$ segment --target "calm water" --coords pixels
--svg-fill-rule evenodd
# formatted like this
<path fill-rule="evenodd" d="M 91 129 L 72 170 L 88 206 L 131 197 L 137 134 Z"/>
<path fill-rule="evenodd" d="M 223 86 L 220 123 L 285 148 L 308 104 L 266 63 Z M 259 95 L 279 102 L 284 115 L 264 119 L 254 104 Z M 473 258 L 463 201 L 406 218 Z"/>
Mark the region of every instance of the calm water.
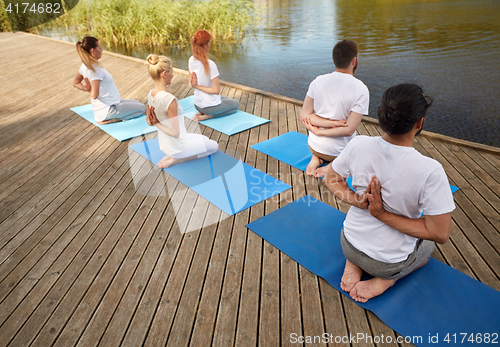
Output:
<path fill-rule="evenodd" d="M 303 100 L 309 84 L 318 75 L 328 73 L 334 69 L 330 52 L 338 40 L 348 38 L 356 40 L 360 48 L 359 66 L 355 76 L 363 81 L 370 90 L 370 116 L 374 116 L 384 89 L 399 83 L 408 82 L 420 84 L 426 93 L 435 99 L 426 121 L 426 130 L 454 137 L 500 147 L 500 0 L 314 0 L 254 0 L 255 4 L 261 8 L 264 17 L 256 30 L 254 39 L 246 40 L 238 47 L 214 47 L 212 53 L 221 73 L 220 79 Z M 191 50 L 187 47 L 170 47 L 161 52 L 172 57 L 177 67 L 186 69 Z M 122 52 L 142 58 L 147 57 L 148 50 L 136 49 L 132 52 Z"/>

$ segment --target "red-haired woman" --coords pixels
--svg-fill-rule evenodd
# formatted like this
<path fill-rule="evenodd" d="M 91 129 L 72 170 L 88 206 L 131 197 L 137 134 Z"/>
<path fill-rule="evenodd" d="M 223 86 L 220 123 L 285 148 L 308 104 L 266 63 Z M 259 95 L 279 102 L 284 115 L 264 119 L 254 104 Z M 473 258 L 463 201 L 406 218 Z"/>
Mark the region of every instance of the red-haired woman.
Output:
<path fill-rule="evenodd" d="M 211 36 L 206 30 L 198 30 L 191 39 L 192 55 L 189 60 L 190 86 L 195 89 L 194 98 L 194 104 L 198 112 L 193 118 L 193 120 L 203 120 L 208 118 L 217 117 L 228 115 L 237 111 L 239 107 L 239 101 L 220 95 L 219 73 L 216 65 L 212 60 L 208 59 L 207 54 L 210 49 Z"/>
<path fill-rule="evenodd" d="M 73 82 L 73 86 L 78 89 L 91 94 L 91 104 L 95 120 L 99 125 L 122 121 L 138 117 L 145 113 L 145 105 L 136 100 L 122 99 L 110 73 L 100 66 L 98 60 L 101 58 L 103 50 L 98 40 L 93 37 L 86 37 L 75 45 L 82 62 L 82 64 Z M 85 84 L 81 84 L 84 80 Z"/>

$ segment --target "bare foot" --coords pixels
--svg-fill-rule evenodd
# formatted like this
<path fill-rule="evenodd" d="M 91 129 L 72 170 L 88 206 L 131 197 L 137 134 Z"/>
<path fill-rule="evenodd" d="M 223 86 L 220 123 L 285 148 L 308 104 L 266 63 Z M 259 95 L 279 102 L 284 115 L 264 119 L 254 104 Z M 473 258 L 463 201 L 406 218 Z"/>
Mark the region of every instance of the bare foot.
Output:
<path fill-rule="evenodd" d="M 350 292 L 350 295 L 355 301 L 363 303 L 367 302 L 370 299 L 377 296 L 382 294 L 396 282 L 396 280 L 389 280 L 375 277 L 369 280 L 358 282 Z"/>
<path fill-rule="evenodd" d="M 112 123 L 121 122 L 122 120 L 118 118 L 114 118 L 112 119 L 111 119 L 103 121 L 97 121 L 97 124 L 100 125 L 110 124 Z"/>
<path fill-rule="evenodd" d="M 176 163 L 176 159 L 168 156 L 165 156 L 159 161 L 157 165 L 161 168 L 167 168 L 172 165 Z"/>
<path fill-rule="evenodd" d="M 346 259 L 346 263 L 343 275 L 341 281 L 340 285 L 341 289 L 349 293 L 359 281 L 360 282 L 363 271 L 361 268 L 347 260 Z"/>
<path fill-rule="evenodd" d="M 310 162 L 307 167 L 306 170 L 306 174 L 310 176 L 313 176 L 316 169 L 321 166 L 323 161 L 318 157 L 314 155 L 313 155 Z"/>
<path fill-rule="evenodd" d="M 200 121 L 204 120 L 208 118 L 212 118 L 212 116 L 203 114 L 199 112 L 195 114 L 192 119 L 194 121 Z"/>
<path fill-rule="evenodd" d="M 327 171 L 328 171 L 328 164 L 327 166 L 319 167 L 315 170 L 314 169 L 313 175 L 318 178 L 324 177 L 325 176 Z"/>

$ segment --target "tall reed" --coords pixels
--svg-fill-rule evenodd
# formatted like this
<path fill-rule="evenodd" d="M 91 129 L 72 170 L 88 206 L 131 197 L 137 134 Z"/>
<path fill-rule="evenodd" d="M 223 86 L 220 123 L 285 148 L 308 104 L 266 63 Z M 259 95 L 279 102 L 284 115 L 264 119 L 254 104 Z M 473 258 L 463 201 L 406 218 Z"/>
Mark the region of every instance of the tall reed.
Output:
<path fill-rule="evenodd" d="M 57 27 L 65 27 L 80 36 L 89 35 L 95 36 L 108 45 L 118 44 L 127 46 L 144 45 L 184 44 L 188 43 L 193 33 L 200 29 L 208 30 L 216 40 L 227 42 L 239 41 L 249 32 L 255 20 L 255 12 L 252 2 L 248 0 L 212 0 L 208 1 L 190 0 L 81 0 L 68 14 L 35 29 L 45 29 Z"/>

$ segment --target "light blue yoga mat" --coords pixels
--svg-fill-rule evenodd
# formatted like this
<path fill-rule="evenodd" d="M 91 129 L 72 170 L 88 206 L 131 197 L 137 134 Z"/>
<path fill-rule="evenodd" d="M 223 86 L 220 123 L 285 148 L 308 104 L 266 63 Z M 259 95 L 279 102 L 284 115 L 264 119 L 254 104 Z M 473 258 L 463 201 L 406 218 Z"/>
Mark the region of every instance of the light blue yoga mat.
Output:
<path fill-rule="evenodd" d="M 212 155 L 207 157 L 189 161 L 174 165 L 163 170 L 187 186 L 226 213 L 232 215 L 284 191 L 292 187 L 224 153 L 219 151 Z M 159 149 L 158 139 L 154 139 L 129 146 L 155 165 L 166 155 Z"/>
<path fill-rule="evenodd" d="M 358 305 L 373 312 L 386 324 L 404 337 L 412 337 L 411 342 L 419 346 L 467 346 L 489 345 L 494 341 L 500 344 L 500 292 L 432 258 L 424 267 L 399 280 L 383 294 Z M 331 285 L 349 298 L 349 294 L 341 290 L 340 283 L 345 263 L 340 243 L 340 234 L 346 214 L 309 196 L 305 196 L 247 225 L 247 227 L 316 275 L 322 277 Z M 365 333 L 375 338 L 369 331 Z M 487 335 L 489 343 L 484 343 Z M 365 339 L 357 342 L 362 344 Z"/>
<path fill-rule="evenodd" d="M 94 115 L 90 104 L 71 108 L 72 111 L 100 128 L 111 136 L 120 141 L 124 141 L 138 136 L 157 131 L 156 127 L 147 124 L 145 115 L 126 121 L 102 125 L 98 125 L 94 118 Z"/>
<path fill-rule="evenodd" d="M 307 141 L 308 141 L 308 136 L 294 131 L 289 132 L 259 143 L 249 146 L 254 149 L 292 166 L 305 172 L 306 168 L 312 157 Z M 460 188 L 450 185 L 452 194 Z M 352 190 L 352 177 L 348 177 L 347 181 Z"/>
<path fill-rule="evenodd" d="M 199 122 L 202 124 L 227 135 L 232 135 L 252 128 L 269 122 L 269 120 L 259 117 L 240 110 L 230 115 L 209 119 Z M 190 96 L 179 101 L 184 111 L 184 116 L 190 119 L 197 113 L 193 101 L 195 96 Z"/>

